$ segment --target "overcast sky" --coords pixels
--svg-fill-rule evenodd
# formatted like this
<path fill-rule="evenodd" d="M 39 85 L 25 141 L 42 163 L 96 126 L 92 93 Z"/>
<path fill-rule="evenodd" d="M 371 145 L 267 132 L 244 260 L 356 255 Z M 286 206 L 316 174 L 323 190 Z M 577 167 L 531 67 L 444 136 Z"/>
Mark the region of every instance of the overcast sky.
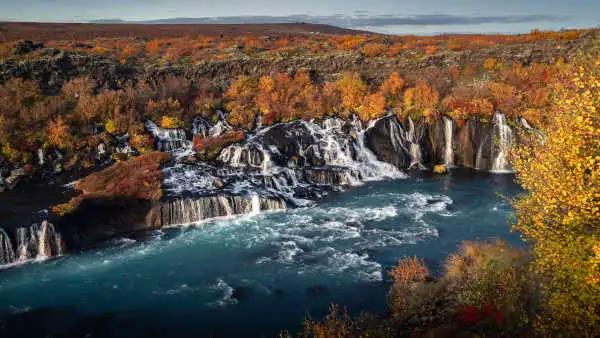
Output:
<path fill-rule="evenodd" d="M 205 0 L 60 0 L 0 0 L 0 21 L 39 21 L 82 22 L 101 19 L 150 20 L 180 17 L 271 16 L 306 15 L 322 17 L 320 21 L 331 17 L 332 24 L 343 24 L 386 33 L 490 32 L 526 32 L 532 28 L 549 29 L 595 27 L 600 25 L 600 0 L 333 0 L 316 0 L 286 1 L 280 0 L 229 0 L 225 1 Z M 356 20 L 340 21 L 339 14 L 350 16 Z"/>

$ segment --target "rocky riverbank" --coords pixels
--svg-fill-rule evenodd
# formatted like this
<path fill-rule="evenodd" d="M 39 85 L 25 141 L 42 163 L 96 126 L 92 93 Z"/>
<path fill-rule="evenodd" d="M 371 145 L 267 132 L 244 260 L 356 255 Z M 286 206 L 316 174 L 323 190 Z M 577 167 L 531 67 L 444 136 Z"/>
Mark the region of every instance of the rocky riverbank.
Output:
<path fill-rule="evenodd" d="M 444 117 L 437 121 L 413 121 L 409 118 L 402 122 L 392 115 L 375 120 L 365 125 L 355 118 L 345 121 L 334 118 L 315 123 L 301 120 L 258 129 L 247 133 L 244 141 L 230 145 L 223 149 L 215 160 L 201 162 L 196 155 L 191 141 L 194 135 L 215 137 L 232 129 L 224 120 L 212 121 L 196 118 L 192 130 L 160 128 L 150 121 L 146 125 L 147 132 L 154 136 L 157 149 L 171 153 L 173 159 L 163 166 L 157 183 L 162 191 L 160 198 L 145 197 L 134 187 L 131 194 L 119 192 L 114 196 L 109 192 L 93 193 L 62 217 L 53 216 L 53 223 L 35 223 L 29 227 L 8 228 L 1 232 L 0 262 L 7 264 L 84 249 L 110 238 L 161 227 L 198 222 L 217 217 L 228 217 L 307 205 L 334 190 L 343 190 L 370 180 L 404 178 L 406 170 L 431 170 L 436 163 L 449 167 L 458 166 L 500 173 L 512 171 L 507 156 L 510 147 L 519 141 L 519 134 L 530 129 L 527 122 L 522 120 L 509 124 L 504 114 L 496 113 L 490 122 L 470 120 L 462 126 L 456 126 L 451 119 Z M 110 152 L 132 156 L 138 152 L 128 144 L 126 137 L 119 137 L 119 147 L 98 147 L 96 156 L 110 156 Z M 102 185 L 109 187 L 116 184 L 121 184 L 130 177 L 111 168 L 113 172 Z M 152 182 L 141 181 L 130 183 L 150 187 Z"/>

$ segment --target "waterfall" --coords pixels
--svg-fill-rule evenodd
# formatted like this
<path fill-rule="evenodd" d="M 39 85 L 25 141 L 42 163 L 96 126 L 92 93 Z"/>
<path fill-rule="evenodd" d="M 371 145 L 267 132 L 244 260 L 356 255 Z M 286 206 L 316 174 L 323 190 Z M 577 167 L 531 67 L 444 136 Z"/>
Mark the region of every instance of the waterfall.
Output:
<path fill-rule="evenodd" d="M 251 200 L 251 210 L 250 214 L 252 214 L 252 215 L 260 213 L 261 209 L 261 202 L 259 197 L 258 194 L 253 194 Z"/>
<path fill-rule="evenodd" d="M 0 228 L 0 265 L 3 265 L 11 263 L 15 261 L 15 254 L 10 238 L 4 229 Z"/>
<path fill-rule="evenodd" d="M 250 168 L 259 169 L 264 173 L 269 173 L 273 165 L 271 159 L 269 152 L 260 144 L 251 143 L 247 143 L 243 145 L 234 144 L 229 146 L 222 151 L 218 158 L 221 161 L 232 167 L 237 168 L 252 167 Z"/>
<path fill-rule="evenodd" d="M 37 152 L 38 160 L 38 164 L 41 166 L 43 166 L 45 162 L 45 160 L 44 153 L 42 148 L 38 148 Z"/>
<path fill-rule="evenodd" d="M 165 201 L 162 206 L 162 223 L 164 226 L 181 224 L 187 224 L 194 223 L 214 218 L 256 213 L 262 210 L 276 210 L 285 209 L 285 203 L 280 199 L 266 198 L 256 195 L 249 198 L 242 196 L 209 196 L 194 198 L 180 198 Z"/>
<path fill-rule="evenodd" d="M 420 146 L 418 143 L 410 143 L 410 152 L 411 162 L 409 166 L 410 168 L 425 169 L 424 165 L 422 163 L 422 156 Z"/>
<path fill-rule="evenodd" d="M 192 142 L 188 141 L 185 131 L 182 129 L 170 129 L 159 127 L 154 123 L 148 119 L 145 124 L 145 128 L 152 134 L 156 141 L 156 146 L 159 151 L 168 152 L 172 153 L 178 151 L 182 151 L 191 150 L 192 146 Z"/>
<path fill-rule="evenodd" d="M 24 261 L 35 258 L 36 259 L 42 259 L 63 254 L 62 238 L 55 230 L 54 225 L 44 220 L 41 224 L 34 224 L 28 228 L 22 227 L 17 229 L 17 236 L 18 248 L 17 250 L 19 254 L 18 261 Z"/>
<path fill-rule="evenodd" d="M 61 235 L 55 231 L 54 225 L 44 220 L 41 224 L 34 224 L 29 227 L 20 227 L 16 229 L 16 251 L 14 250 L 8 235 L 3 229 L 0 229 L 0 265 L 18 262 L 25 262 L 34 259 L 42 259 L 63 254 L 64 246 Z"/>
<path fill-rule="evenodd" d="M 454 163 L 453 137 L 453 120 L 448 117 L 444 116 L 442 118 L 444 126 L 444 164 L 447 166 L 452 166 Z"/>
<path fill-rule="evenodd" d="M 511 168 L 508 159 L 509 152 L 512 145 L 512 129 L 507 125 L 506 116 L 500 113 L 496 113 L 493 118 L 493 138 L 492 154 L 493 162 L 490 172 L 511 172 Z"/>
<path fill-rule="evenodd" d="M 409 143 L 409 152 L 411 159 L 410 165 L 409 166 L 410 168 L 425 169 L 425 167 L 422 163 L 422 154 L 419 142 L 420 137 L 417 137 L 416 132 L 416 128 L 412 119 L 408 116 L 408 121 L 409 127 L 406 133 L 406 139 Z"/>
<path fill-rule="evenodd" d="M 310 165 L 314 167 L 340 167 L 349 169 L 343 173 L 354 186 L 365 180 L 374 180 L 384 178 L 397 178 L 403 175 L 393 165 L 379 161 L 376 157 L 365 145 L 365 133 L 373 124 L 363 131 L 360 121 L 349 122 L 352 127 L 348 134 L 342 131 L 345 122 L 336 118 L 324 120 L 320 125 L 304 121 L 297 121 L 262 129 L 248 139 L 246 143 L 231 145 L 223 150 L 218 159 L 230 167 L 239 168 L 259 169 L 265 175 L 272 175 L 280 173 L 286 167 L 305 166 Z"/>
<path fill-rule="evenodd" d="M 102 142 L 100 142 L 97 147 L 97 158 L 100 159 L 106 155 L 106 145 Z"/>
<path fill-rule="evenodd" d="M 52 233 L 50 233 L 50 227 L 48 221 L 43 221 L 41 225 L 41 229 L 39 231 L 38 247 L 38 251 L 37 258 L 46 258 L 52 256 L 52 249 L 51 245 L 52 245 L 51 239 L 54 235 L 54 232 L 52 228 Z"/>
<path fill-rule="evenodd" d="M 220 120 L 213 126 L 209 129 L 208 133 L 210 137 L 218 136 L 222 134 L 227 131 L 231 130 L 232 128 L 228 123 L 222 120 Z"/>
<path fill-rule="evenodd" d="M 192 123 L 192 133 L 195 135 L 201 135 L 202 137 L 206 137 L 208 136 L 208 132 L 211 126 L 211 124 L 205 119 L 201 117 L 195 117 Z"/>

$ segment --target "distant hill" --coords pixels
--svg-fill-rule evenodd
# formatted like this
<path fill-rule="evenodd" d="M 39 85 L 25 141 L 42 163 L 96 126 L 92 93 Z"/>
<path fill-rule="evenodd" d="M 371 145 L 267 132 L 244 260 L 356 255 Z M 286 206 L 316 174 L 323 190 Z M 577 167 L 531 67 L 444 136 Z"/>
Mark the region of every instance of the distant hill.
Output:
<path fill-rule="evenodd" d="M 155 23 L 130 23 L 118 20 L 95 21 L 97 23 L 42 23 L 8 22 L 0 23 L 0 42 L 12 41 L 29 39 L 42 41 L 57 40 L 91 40 L 97 38 L 138 37 L 155 38 L 170 38 L 201 35 L 214 36 L 238 36 L 246 33 L 261 34 L 299 34 L 316 33 L 332 35 L 342 35 L 375 34 L 370 32 L 348 29 L 322 24 L 300 23 L 285 23 L 263 24 L 255 23 L 233 24 L 194 22 L 194 19 L 170 19 Z M 170 20 L 187 20 L 186 24 L 176 23 Z"/>

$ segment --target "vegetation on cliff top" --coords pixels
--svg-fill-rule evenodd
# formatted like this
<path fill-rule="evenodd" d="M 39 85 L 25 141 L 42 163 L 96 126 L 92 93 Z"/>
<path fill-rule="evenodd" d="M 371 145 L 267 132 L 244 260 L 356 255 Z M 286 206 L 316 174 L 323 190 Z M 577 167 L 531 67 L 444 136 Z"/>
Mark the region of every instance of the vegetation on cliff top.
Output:
<path fill-rule="evenodd" d="M 520 44 L 542 41 L 553 41 L 557 46 L 578 39 L 587 30 L 573 30 L 556 32 L 533 30 L 528 34 L 510 35 L 474 35 L 398 36 L 371 34 L 329 27 L 330 34 L 315 34 L 302 29 L 297 30 L 285 29 L 285 25 L 280 25 L 280 31 L 275 30 L 246 29 L 249 27 L 258 28 L 262 25 L 241 26 L 239 33 L 215 32 L 216 34 L 197 32 L 211 25 L 160 25 L 155 29 L 138 25 L 129 26 L 123 25 L 106 26 L 98 25 L 89 27 L 89 32 L 85 32 L 85 25 L 75 25 L 67 39 L 62 32 L 49 30 L 35 34 L 19 33 L 19 27 L 15 27 L 4 34 L 9 41 L 0 41 L 0 60 L 12 57 L 20 39 L 44 40 L 44 47 L 83 53 L 111 58 L 122 63 L 135 62 L 173 64 L 194 64 L 214 60 L 223 60 L 243 58 L 256 58 L 267 59 L 303 56 L 316 56 L 340 52 L 349 53 L 368 58 L 395 58 L 400 57 L 415 58 L 443 53 L 475 51 L 496 46 Z M 20 57 L 32 58 L 39 57 L 43 48 L 32 48 L 30 56 L 19 52 Z M 133 38 L 132 32 L 136 32 L 138 36 Z M 118 29 L 122 30 L 119 37 Z"/>
<path fill-rule="evenodd" d="M 59 149 L 68 159 L 66 167 L 77 165 L 86 168 L 94 165 L 94 151 L 100 143 L 108 144 L 112 135 L 128 132 L 131 137 L 131 145 L 141 151 L 152 149 L 153 141 L 144 129 L 144 121 L 150 118 L 168 129 L 190 125 L 194 116 L 216 118 L 216 110 L 223 109 L 229 112 L 228 121 L 234 127 L 251 128 L 258 113 L 264 125 L 300 119 L 322 119 L 328 116 L 338 116 L 344 118 L 355 112 L 364 122 L 379 117 L 391 111 L 402 120 L 406 118 L 434 120 L 444 113 L 456 120 L 459 126 L 469 118 L 489 119 L 495 110 L 503 111 L 510 119 L 523 115 L 533 126 L 543 126 L 548 119 L 551 83 L 564 62 L 560 60 L 555 64 L 531 64 L 526 66 L 506 61 L 490 59 L 479 65 L 466 65 L 462 68 L 427 68 L 417 76 L 393 72 L 380 83 L 368 82 L 358 73 L 344 73 L 335 81 L 316 81 L 307 71 L 299 70 L 294 73 L 276 73 L 258 78 L 244 76 L 234 79 L 224 90 L 216 86 L 207 78 L 188 79 L 176 76 L 167 76 L 148 82 L 131 83 L 118 90 L 99 88 L 90 78 L 77 78 L 67 82 L 58 96 L 44 96 L 34 81 L 13 78 L 0 86 L 0 133 L 1 155 L 17 166 L 35 165 L 36 151 L 41 147 L 47 155 L 53 149 Z"/>
<path fill-rule="evenodd" d="M 81 191 L 81 195 L 75 197 L 65 204 L 58 205 L 53 207 L 53 212 L 62 215 L 69 213 L 75 210 L 79 204 L 85 199 L 129 197 L 134 197 L 138 199 L 151 200 L 158 200 L 163 196 L 162 185 L 163 176 L 160 169 L 161 165 L 168 161 L 170 157 L 167 153 L 152 151 L 126 161 L 119 162 L 100 171 L 87 176 L 76 183 L 75 189 Z"/>

